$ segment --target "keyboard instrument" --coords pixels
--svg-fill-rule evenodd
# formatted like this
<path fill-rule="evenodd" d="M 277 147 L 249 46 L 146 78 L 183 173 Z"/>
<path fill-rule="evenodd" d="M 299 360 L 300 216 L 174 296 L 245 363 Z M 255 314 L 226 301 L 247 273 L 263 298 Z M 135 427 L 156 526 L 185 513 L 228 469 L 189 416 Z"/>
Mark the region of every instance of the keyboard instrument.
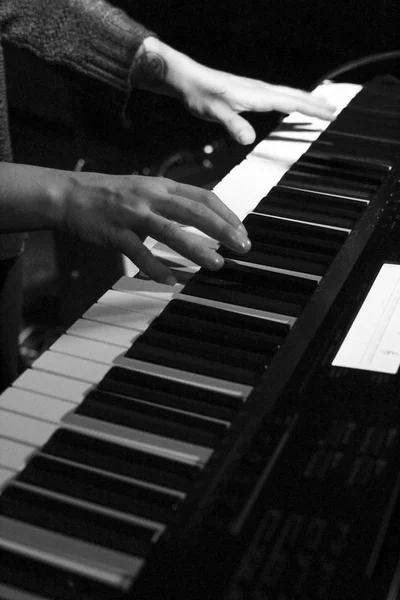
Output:
<path fill-rule="evenodd" d="M 225 266 L 219 272 L 206 272 L 151 239 L 147 245 L 177 273 L 178 283 L 172 287 L 154 283 L 134 271 L 122 278 L 0 396 L 0 598 L 6 600 L 73 599 L 313 600 L 396 599 L 400 593 L 399 447 L 400 441 L 399 388 L 400 209 L 400 83 L 384 76 L 362 86 L 327 82 L 314 91 L 338 106 L 338 118 L 331 124 L 297 114 L 290 115 L 215 187 L 215 191 L 243 220 L 253 244 L 249 254 L 239 256 L 224 248 Z M 216 243 L 193 229 L 206 245 Z"/>

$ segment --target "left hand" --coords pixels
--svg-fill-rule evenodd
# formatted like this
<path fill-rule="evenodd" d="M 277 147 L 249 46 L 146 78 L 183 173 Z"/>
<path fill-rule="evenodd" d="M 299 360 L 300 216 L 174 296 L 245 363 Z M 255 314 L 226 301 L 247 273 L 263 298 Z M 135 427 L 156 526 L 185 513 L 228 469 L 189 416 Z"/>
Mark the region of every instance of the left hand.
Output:
<path fill-rule="evenodd" d="M 156 38 L 150 37 L 145 39 L 137 59 L 144 66 L 137 71 L 142 77 L 137 80 L 136 86 L 181 98 L 188 110 L 199 118 L 220 123 L 236 141 L 242 144 L 252 144 L 255 140 L 256 134 L 251 124 L 239 113 L 252 111 L 263 112 L 275 110 L 285 113 L 297 112 L 327 120 L 333 120 L 335 108 L 328 104 L 326 100 L 294 88 L 274 85 L 258 80 L 243 77 L 206 67 L 168 46 Z"/>

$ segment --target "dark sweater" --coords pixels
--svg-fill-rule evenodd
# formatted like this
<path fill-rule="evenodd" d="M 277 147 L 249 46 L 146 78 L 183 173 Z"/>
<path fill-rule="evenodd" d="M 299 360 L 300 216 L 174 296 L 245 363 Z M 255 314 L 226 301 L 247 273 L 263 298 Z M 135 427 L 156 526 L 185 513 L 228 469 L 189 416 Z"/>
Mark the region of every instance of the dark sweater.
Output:
<path fill-rule="evenodd" d="M 145 37 L 153 34 L 141 25 L 133 21 L 122 11 L 110 5 L 103 0 L 0 0 L 0 30 L 1 42 L 6 41 L 29 50 L 49 63 L 69 68 L 73 72 L 87 76 L 88 82 L 92 79 L 104 84 L 115 92 L 111 97 L 122 117 L 131 90 L 130 81 L 130 72 L 134 56 Z M 6 78 L 3 51 L 0 43 L 0 161 L 12 161 L 12 153 L 8 120 Z M 22 251 L 23 234 L 0 234 L 0 260 L 17 255 Z M 0 231 L 2 216 L 0 207 Z"/>

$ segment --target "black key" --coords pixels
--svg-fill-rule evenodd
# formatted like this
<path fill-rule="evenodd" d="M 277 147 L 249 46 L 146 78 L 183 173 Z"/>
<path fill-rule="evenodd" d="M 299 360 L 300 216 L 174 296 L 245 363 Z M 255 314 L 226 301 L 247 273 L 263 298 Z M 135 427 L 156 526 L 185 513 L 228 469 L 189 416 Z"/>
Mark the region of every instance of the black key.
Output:
<path fill-rule="evenodd" d="M 372 178 L 357 173 L 352 173 L 345 169 L 339 169 L 327 164 L 320 164 L 319 160 L 310 159 L 306 160 L 302 158 L 294 164 L 291 168 L 281 179 L 279 184 L 291 187 L 309 190 L 327 194 L 358 198 L 366 200 L 370 200 L 376 192 L 382 180 Z"/>
<path fill-rule="evenodd" d="M 372 83 L 366 85 L 359 94 L 357 94 L 351 102 L 351 107 L 366 110 L 372 111 L 384 114 L 391 114 L 400 116 L 400 95 L 398 89 L 390 87 L 386 87 Z"/>
<path fill-rule="evenodd" d="M 317 275 L 323 275 L 347 237 L 347 233 L 300 223 L 283 220 L 255 214 L 251 214 L 243 221 L 253 246 L 242 260 L 253 263 Z M 234 253 L 225 249 L 221 254 L 226 257 L 237 258 Z"/>
<path fill-rule="evenodd" d="M 246 350 L 231 349 L 227 351 L 226 347 L 187 338 L 169 333 L 160 332 L 150 327 L 145 333 L 140 336 L 125 355 L 130 358 L 145 361 L 221 379 L 252 385 L 259 374 L 263 373 L 266 364 L 270 362 L 273 356 L 273 352 L 260 354 Z"/>
<path fill-rule="evenodd" d="M 263 198 L 253 212 L 257 213 L 278 216 L 283 218 L 299 220 L 331 226 L 352 229 L 366 207 L 366 203 L 351 199 L 315 193 L 309 191 L 290 188 L 280 185 L 272 188 L 267 196 Z"/>
<path fill-rule="evenodd" d="M 214 447 L 227 430 L 224 424 L 172 411 L 156 406 L 147 404 L 99 390 L 94 390 L 88 394 L 76 410 L 76 414 L 82 415 L 126 427 L 146 431 L 166 437 L 173 438 L 207 447 Z"/>
<path fill-rule="evenodd" d="M 90 502 L 125 513 L 144 517 L 157 521 L 168 522 L 180 505 L 180 501 L 172 495 L 140 486 L 136 484 L 85 469 L 78 466 L 74 466 L 53 460 L 45 456 L 35 456 L 17 478 L 20 481 L 55 492 Z"/>
<path fill-rule="evenodd" d="M 400 124 L 398 115 L 388 114 L 379 119 L 376 113 L 358 109 L 349 106 L 346 110 L 339 114 L 335 121 L 330 126 L 330 131 L 339 132 L 345 132 L 372 140 L 378 140 L 382 142 L 389 142 L 400 147 Z"/>
<path fill-rule="evenodd" d="M 260 354 L 275 352 L 287 333 L 287 326 L 280 324 L 273 326 L 271 321 L 239 314 L 183 301 L 176 300 L 169 303 L 159 317 L 152 322 L 150 330 L 173 334 L 188 339 L 192 345 L 193 339 L 197 342 L 209 342 L 218 346 L 226 346 L 230 351 L 233 349 L 246 350 Z"/>
<path fill-rule="evenodd" d="M 243 330 L 247 333 L 253 334 L 257 333 L 261 334 L 274 343 L 281 343 L 290 330 L 290 326 L 282 322 L 269 320 L 237 313 L 230 311 L 175 299 L 170 301 L 160 316 L 153 323 L 158 321 L 165 316 L 169 318 L 174 315 L 178 315 L 198 319 L 208 328 L 216 325 L 227 326 L 237 329 Z"/>
<path fill-rule="evenodd" d="M 99 389 L 126 396 L 130 398 L 138 398 L 152 403 L 202 415 L 231 422 L 235 419 L 238 408 L 242 406 L 242 399 L 211 390 L 207 390 L 187 384 L 164 379 L 160 377 L 151 375 L 128 369 L 117 367 L 113 367 L 98 385 Z"/>
<path fill-rule="evenodd" d="M 217 272 L 201 270 L 190 280 L 181 293 L 246 307 L 291 316 L 299 316 L 317 286 L 316 282 L 298 277 L 245 266 L 233 263 L 229 263 Z"/>
<path fill-rule="evenodd" d="M 199 467 L 190 465 L 109 442 L 107 442 L 65 429 L 58 429 L 42 448 L 41 453 L 53 456 L 115 474 L 140 480 L 185 492 L 190 489 L 200 473 Z"/>
<path fill-rule="evenodd" d="M 354 181 L 361 184 L 369 184 L 376 187 L 380 185 L 386 176 L 387 170 L 377 166 L 363 163 L 363 161 L 346 161 L 341 158 L 329 156 L 318 156 L 313 153 L 311 146 L 311 150 L 303 155 L 300 160 L 301 164 L 308 167 L 312 172 L 324 174 L 328 177 L 335 177 L 343 179 L 347 181 Z"/>
<path fill-rule="evenodd" d="M 327 130 L 316 140 L 303 156 L 307 157 L 309 156 L 322 158 L 327 157 L 336 159 L 340 161 L 344 161 L 348 164 L 357 163 L 362 164 L 367 170 L 371 165 L 376 169 L 380 170 L 383 173 L 388 172 L 393 166 L 395 161 L 394 158 L 395 153 L 389 144 L 373 140 L 362 139 L 348 135 L 343 135 Z"/>
<path fill-rule="evenodd" d="M 117 600 L 123 596 L 115 587 L 94 581 L 85 575 L 72 574 L 66 569 L 55 567 L 49 564 L 0 548 L 0 581 L 4 584 L 32 593 L 44 598 L 56 598 L 60 600 L 74 600 L 81 598 L 87 600 Z"/>
<path fill-rule="evenodd" d="M 67 536 L 137 556 L 145 556 L 151 548 L 151 541 L 154 535 L 154 530 L 147 527 L 103 514 L 98 513 L 57 499 L 46 497 L 24 489 L 12 486 L 5 489 L 0 497 L 0 514 L 45 529 L 61 533 Z"/>

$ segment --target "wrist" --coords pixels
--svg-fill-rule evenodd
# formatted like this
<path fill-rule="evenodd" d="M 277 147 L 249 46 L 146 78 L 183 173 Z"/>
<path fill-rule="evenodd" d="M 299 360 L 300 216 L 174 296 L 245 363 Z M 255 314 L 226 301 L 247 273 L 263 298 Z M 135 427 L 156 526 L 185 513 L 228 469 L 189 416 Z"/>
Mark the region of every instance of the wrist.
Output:
<path fill-rule="evenodd" d="M 0 193 L 0 232 L 23 231 L 54 228 L 62 225 L 67 185 L 67 172 L 27 165 L 7 163 L 0 163 L 0 177 L 2 183 Z"/>
<path fill-rule="evenodd" d="M 67 171 L 47 169 L 45 180 L 45 187 L 43 197 L 43 213 L 47 221 L 49 228 L 56 229 L 62 229 L 65 225 L 67 207 L 69 200 L 73 194 L 75 186 L 74 177 L 74 173 Z"/>
<path fill-rule="evenodd" d="M 132 68 L 131 82 L 134 87 L 168 95 L 182 99 L 184 95 L 182 89 L 182 84 L 187 72 L 196 63 L 186 55 L 176 50 L 155 37 L 149 36 L 143 42 L 135 56 L 134 62 Z"/>

